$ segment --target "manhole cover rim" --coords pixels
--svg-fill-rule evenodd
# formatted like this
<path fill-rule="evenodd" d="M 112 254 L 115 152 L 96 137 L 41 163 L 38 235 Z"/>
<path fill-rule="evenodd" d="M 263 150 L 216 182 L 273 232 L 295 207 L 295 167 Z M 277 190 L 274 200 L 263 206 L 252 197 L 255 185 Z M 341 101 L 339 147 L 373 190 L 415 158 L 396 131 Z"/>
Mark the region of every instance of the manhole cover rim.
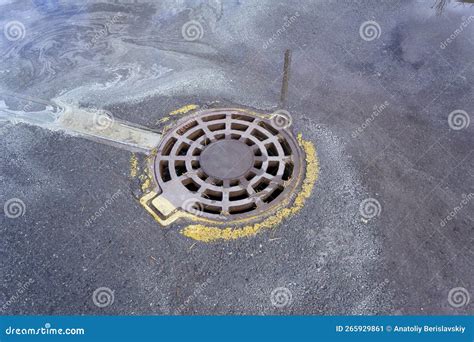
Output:
<path fill-rule="evenodd" d="M 196 219 L 205 219 L 224 224 L 236 221 L 247 220 L 252 220 L 258 217 L 267 216 L 271 214 L 278 208 L 291 202 L 290 195 L 299 190 L 302 182 L 302 175 L 305 165 L 303 153 L 296 139 L 288 128 L 278 129 L 278 134 L 275 139 L 282 137 L 288 144 L 291 150 L 291 155 L 284 157 L 290 160 L 293 167 L 291 178 L 285 181 L 281 180 L 276 184 L 283 188 L 274 200 L 262 206 L 247 212 L 237 213 L 222 212 L 218 214 L 205 212 L 198 208 L 198 210 L 186 210 L 176 201 L 173 203 L 181 210 L 196 216 Z M 194 120 L 217 115 L 240 115 L 253 118 L 258 122 L 263 122 L 272 127 L 270 116 L 249 110 L 238 108 L 216 108 L 214 109 L 208 109 L 196 112 L 179 119 L 163 133 L 162 139 L 150 166 L 154 179 L 158 194 L 166 195 L 166 192 L 172 191 L 167 184 L 162 181 L 159 169 L 160 158 L 167 142 L 181 129 L 190 123 Z M 190 193 L 182 202 L 192 198 L 197 199 L 204 206 L 212 206 L 216 204 L 215 200 L 200 197 L 200 193 Z M 233 201 L 233 206 L 245 205 L 249 202 L 244 199 Z M 212 184 L 207 184 L 209 189 L 218 191 L 220 187 Z M 230 186 L 227 191 L 237 191 L 242 188 L 238 186 Z M 194 129 L 198 130 L 199 127 L 193 127 L 185 131 L 186 135 Z M 197 181 L 197 175 L 191 173 L 189 177 Z M 268 167 L 268 161 L 262 161 L 262 167 Z M 191 166 L 189 160 L 185 160 L 185 164 L 187 167 Z M 270 180 L 270 185 L 274 182 Z"/>

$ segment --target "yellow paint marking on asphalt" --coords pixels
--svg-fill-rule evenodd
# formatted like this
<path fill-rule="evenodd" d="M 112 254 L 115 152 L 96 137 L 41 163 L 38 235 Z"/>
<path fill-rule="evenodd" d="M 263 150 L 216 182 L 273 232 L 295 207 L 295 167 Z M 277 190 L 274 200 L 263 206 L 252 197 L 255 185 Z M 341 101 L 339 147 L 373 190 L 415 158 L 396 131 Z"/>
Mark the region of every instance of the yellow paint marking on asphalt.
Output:
<path fill-rule="evenodd" d="M 142 192 L 147 192 L 147 190 L 151 188 L 152 184 L 151 180 L 148 176 L 144 176 L 140 178 L 141 182 L 141 188 Z"/>
<path fill-rule="evenodd" d="M 244 237 L 254 236 L 261 230 L 265 228 L 271 228 L 279 224 L 284 220 L 294 215 L 302 209 L 307 198 L 310 196 L 319 173 L 319 164 L 316 153 L 316 150 L 312 142 L 303 140 L 302 136 L 300 133 L 297 138 L 299 144 L 305 152 L 306 166 L 306 171 L 301 190 L 296 196 L 291 207 L 287 208 L 282 208 L 274 215 L 266 219 L 259 223 L 238 228 L 222 228 L 203 225 L 202 224 L 190 225 L 185 228 L 181 231 L 183 235 L 196 240 L 204 242 L 208 242 L 222 240 L 233 240 Z"/>
<path fill-rule="evenodd" d="M 160 124 L 168 121 L 171 119 L 168 117 L 162 117 L 164 118 L 159 118 L 161 119 L 157 120 L 157 124 Z"/>
<path fill-rule="evenodd" d="M 189 104 L 175 110 L 169 113 L 170 116 L 181 114 L 184 114 L 192 110 L 199 108 L 199 106 L 194 104 Z"/>
<path fill-rule="evenodd" d="M 131 154 L 130 163 L 130 177 L 133 178 L 137 177 L 138 173 L 138 161 L 137 157 L 135 153 L 133 153 Z"/>

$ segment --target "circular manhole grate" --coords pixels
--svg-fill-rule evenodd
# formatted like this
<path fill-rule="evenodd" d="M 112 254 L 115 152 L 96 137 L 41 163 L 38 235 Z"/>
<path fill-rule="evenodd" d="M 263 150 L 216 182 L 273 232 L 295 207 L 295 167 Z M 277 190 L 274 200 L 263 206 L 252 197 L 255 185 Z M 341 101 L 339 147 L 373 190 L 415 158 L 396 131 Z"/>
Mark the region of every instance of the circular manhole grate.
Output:
<path fill-rule="evenodd" d="M 267 211 L 294 191 L 299 181 L 302 159 L 297 142 L 288 130 L 275 127 L 271 120 L 236 109 L 220 109 L 203 111 L 180 122 L 165 134 L 156 155 L 153 166 L 155 179 L 163 195 L 182 209 L 192 214 L 214 219 L 239 219 Z"/>

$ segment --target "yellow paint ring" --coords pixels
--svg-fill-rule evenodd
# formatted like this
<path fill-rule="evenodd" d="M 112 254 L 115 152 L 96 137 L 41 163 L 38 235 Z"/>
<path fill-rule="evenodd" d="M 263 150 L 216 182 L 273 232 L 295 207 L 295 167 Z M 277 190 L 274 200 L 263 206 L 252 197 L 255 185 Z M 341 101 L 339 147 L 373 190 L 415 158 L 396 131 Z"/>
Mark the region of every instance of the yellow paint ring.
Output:
<path fill-rule="evenodd" d="M 207 242 L 222 240 L 233 240 L 244 237 L 248 237 L 256 235 L 261 230 L 267 228 L 271 228 L 279 224 L 284 220 L 294 215 L 302 209 L 306 200 L 311 194 L 319 173 L 319 163 L 317 157 L 316 150 L 312 142 L 303 140 L 300 133 L 297 138 L 299 144 L 305 152 L 306 166 L 306 170 L 305 177 L 302 184 L 301 190 L 297 195 L 291 207 L 281 209 L 274 215 L 258 223 L 237 228 L 223 228 L 208 226 L 200 224 L 190 225 L 181 230 L 181 234 L 187 237 L 194 239 L 198 241 Z"/>
<path fill-rule="evenodd" d="M 306 172 L 302 184 L 301 189 L 296 195 L 291 207 L 283 207 L 275 214 L 267 218 L 260 222 L 240 227 L 230 227 L 226 228 L 204 225 L 206 224 L 195 224 L 189 225 L 179 232 L 185 236 L 203 242 L 209 242 L 223 240 L 234 240 L 240 238 L 253 236 L 263 229 L 268 228 L 272 228 L 279 224 L 284 220 L 298 213 L 303 207 L 307 198 L 311 195 L 314 186 L 319 174 L 319 163 L 316 152 L 316 149 L 312 142 L 304 140 L 301 134 L 298 134 L 297 139 L 298 143 L 305 153 L 306 167 Z M 132 178 L 139 176 L 142 191 L 147 190 L 150 186 L 150 179 L 148 173 L 140 174 L 136 156 L 132 154 L 130 162 L 130 174 Z M 191 103 L 172 112 L 164 119 L 168 119 L 173 115 L 181 115 L 200 107 Z M 161 222 L 147 206 L 144 200 L 149 195 L 145 195 L 140 202 L 157 221 Z M 182 213 L 180 217 L 194 220 L 199 219 L 186 213 Z M 262 114 L 254 113 L 256 116 Z"/>

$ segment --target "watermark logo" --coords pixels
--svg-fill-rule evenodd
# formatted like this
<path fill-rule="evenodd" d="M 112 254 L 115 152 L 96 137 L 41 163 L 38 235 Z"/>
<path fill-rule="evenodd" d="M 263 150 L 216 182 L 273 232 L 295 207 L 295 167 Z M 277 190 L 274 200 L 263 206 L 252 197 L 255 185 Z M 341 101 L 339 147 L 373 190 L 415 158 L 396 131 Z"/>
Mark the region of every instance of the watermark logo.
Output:
<path fill-rule="evenodd" d="M 204 35 L 204 31 L 203 27 L 199 21 L 195 20 L 190 20 L 183 25 L 181 31 L 182 37 L 187 41 L 194 41 L 202 39 Z"/>
<path fill-rule="evenodd" d="M 367 198 L 361 202 L 359 207 L 359 211 L 362 217 L 366 219 L 371 219 L 375 217 L 380 215 L 382 208 L 380 203 L 377 199 L 373 198 Z"/>
<path fill-rule="evenodd" d="M 273 306 L 280 308 L 286 307 L 292 304 L 292 294 L 290 290 L 288 288 L 284 287 L 276 287 L 271 293 L 270 299 Z"/>
<path fill-rule="evenodd" d="M 16 302 L 20 299 L 20 298 L 28 289 L 35 281 L 34 279 L 30 278 L 18 288 L 15 294 L 8 299 L 3 305 L 0 309 L 0 312 L 4 312 Z"/>
<path fill-rule="evenodd" d="M 120 13 L 116 13 L 111 19 L 107 20 L 102 29 L 96 31 L 89 44 L 87 44 L 88 48 L 93 48 L 96 43 L 103 38 L 108 35 L 112 26 L 116 24 L 122 19 L 125 17 Z"/>
<path fill-rule="evenodd" d="M 442 42 L 440 44 L 440 48 L 444 50 L 447 46 L 453 42 L 464 30 L 466 28 L 474 21 L 474 16 L 470 16 L 467 18 L 463 17 L 462 20 L 461 25 L 456 29 L 453 32 L 449 37 Z"/>
<path fill-rule="evenodd" d="M 361 125 L 354 130 L 351 134 L 352 138 L 357 138 L 366 128 L 370 126 L 375 119 L 383 113 L 385 109 L 389 106 L 389 103 L 390 102 L 386 101 L 380 105 L 375 105 L 371 114 Z"/>
<path fill-rule="evenodd" d="M 291 25 L 295 22 L 300 15 L 299 12 L 295 12 L 292 16 L 288 17 L 284 17 L 284 22 L 282 26 L 266 41 L 265 41 L 263 45 L 263 49 L 266 49 L 275 42 L 277 38 L 289 29 Z"/>
<path fill-rule="evenodd" d="M 91 226 L 94 221 L 100 217 L 102 216 L 102 215 L 109 206 L 121 195 L 122 195 L 122 190 L 118 190 L 118 191 L 114 193 L 111 197 L 107 199 L 101 207 L 85 222 L 85 226 L 87 227 Z"/>
<path fill-rule="evenodd" d="M 468 127 L 470 123 L 470 118 L 467 112 L 463 110 L 458 109 L 451 112 L 448 116 L 448 123 L 450 128 L 454 130 L 460 130 Z"/>
<path fill-rule="evenodd" d="M 85 328 L 58 328 L 52 327 L 51 323 L 45 323 L 44 325 L 38 328 L 32 327 L 14 327 L 10 326 L 5 329 L 5 334 L 8 335 L 20 336 L 25 335 L 41 335 L 39 336 L 48 335 L 85 335 Z"/>
<path fill-rule="evenodd" d="M 448 221 L 450 221 L 455 218 L 460 211 L 465 207 L 466 207 L 469 202 L 474 198 L 474 193 L 471 193 L 467 194 L 463 194 L 462 196 L 463 198 L 457 206 L 453 208 L 446 217 L 441 220 L 440 225 L 441 227 L 445 227 Z"/>
<path fill-rule="evenodd" d="M 100 308 L 104 308 L 113 304 L 114 300 L 114 291 L 107 287 L 99 287 L 94 291 L 92 297 L 93 304 Z"/>
<path fill-rule="evenodd" d="M 183 303 L 176 309 L 175 314 L 181 314 L 191 302 L 199 296 L 207 287 L 211 282 L 211 278 L 208 278 L 205 282 L 197 286 L 191 295 L 189 295 Z"/>
<path fill-rule="evenodd" d="M 16 41 L 24 39 L 26 32 L 25 26 L 21 22 L 17 21 L 11 21 L 6 23 L 3 30 L 5 36 L 7 40 L 12 41 Z"/>
<path fill-rule="evenodd" d="M 463 287 L 455 287 L 450 290 L 448 294 L 448 303 L 454 308 L 460 308 L 464 306 L 467 306 L 470 301 L 470 295 L 467 289 Z"/>
<path fill-rule="evenodd" d="M 114 118 L 112 114 L 108 112 L 101 110 L 97 111 L 95 111 L 93 119 L 94 125 L 98 130 L 105 130 L 109 128 L 113 125 L 114 121 Z"/>
<path fill-rule="evenodd" d="M 361 38 L 366 41 L 372 41 L 379 38 L 381 34 L 381 28 L 379 24 L 375 21 L 366 21 L 361 24 L 361 25 L 359 29 L 359 33 Z"/>
<path fill-rule="evenodd" d="M 279 129 L 284 129 L 290 127 L 293 121 L 292 117 L 289 112 L 285 110 L 279 109 L 271 114 L 270 118 L 273 126 Z"/>
<path fill-rule="evenodd" d="M 181 206 L 182 209 L 187 212 L 193 215 L 198 216 L 202 216 L 203 214 L 204 206 L 198 199 L 194 198 L 189 198 L 185 200 L 184 200 Z"/>
<path fill-rule="evenodd" d="M 21 199 L 17 198 L 13 198 L 4 203 L 4 212 L 6 217 L 14 219 L 24 215 L 26 211 L 26 206 L 24 202 Z"/>

